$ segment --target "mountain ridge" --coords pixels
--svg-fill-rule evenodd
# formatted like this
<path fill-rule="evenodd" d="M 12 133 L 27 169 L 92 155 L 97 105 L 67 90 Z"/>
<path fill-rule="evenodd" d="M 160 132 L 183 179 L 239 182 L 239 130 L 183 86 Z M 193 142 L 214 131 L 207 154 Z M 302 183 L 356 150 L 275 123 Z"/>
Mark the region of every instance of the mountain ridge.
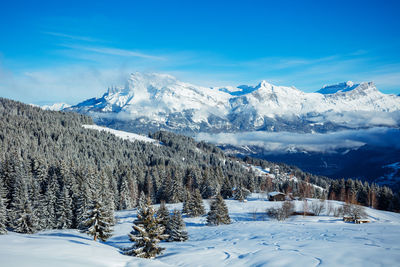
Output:
<path fill-rule="evenodd" d="M 96 122 L 110 127 L 145 133 L 161 129 L 187 134 L 202 132 L 230 132 L 262 130 L 260 131 L 270 131 L 323 132 L 340 129 L 376 126 L 400 126 L 400 97 L 381 93 L 372 82 L 365 82 L 357 84 L 349 82 L 324 87 L 316 93 L 306 93 L 294 87 L 277 86 L 264 80 L 255 86 L 243 85 L 236 87 L 203 87 L 180 81 L 171 75 L 154 73 L 135 73 L 131 74 L 124 87 L 111 87 L 99 98 L 92 98 L 70 107 L 65 108 L 64 111 L 73 111 L 91 115 Z M 374 121 L 375 113 L 379 113 L 378 117 L 385 116 L 383 120 Z"/>

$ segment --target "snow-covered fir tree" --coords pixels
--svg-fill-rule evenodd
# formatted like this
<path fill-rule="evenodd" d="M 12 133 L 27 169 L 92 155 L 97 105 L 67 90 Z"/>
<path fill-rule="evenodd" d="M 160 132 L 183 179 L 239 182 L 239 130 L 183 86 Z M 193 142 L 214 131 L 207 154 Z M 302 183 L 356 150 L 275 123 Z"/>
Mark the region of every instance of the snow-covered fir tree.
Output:
<path fill-rule="evenodd" d="M 9 209 L 10 217 L 9 225 L 15 232 L 22 233 L 35 233 L 38 229 L 38 221 L 32 208 L 30 201 L 28 197 L 28 191 L 27 186 L 25 181 L 26 177 L 22 175 L 17 177 L 14 186 L 14 191 L 12 195 L 12 201 L 10 204 L 10 211 Z"/>
<path fill-rule="evenodd" d="M 212 225 L 229 224 L 231 223 L 227 206 L 221 195 L 218 195 L 213 201 L 211 204 L 210 209 L 207 216 L 207 221 L 208 225 Z"/>
<path fill-rule="evenodd" d="M 5 234 L 7 233 L 6 224 L 6 210 L 3 199 L 0 194 L 0 235 Z"/>
<path fill-rule="evenodd" d="M 169 218 L 169 211 L 167 207 L 166 206 L 165 201 L 162 201 L 158 210 L 157 211 L 156 215 L 159 220 L 160 220 L 160 224 L 162 224 L 165 228 L 168 224 Z"/>
<path fill-rule="evenodd" d="M 144 209 L 142 208 L 146 206 L 148 200 L 144 192 L 142 191 L 141 191 L 138 202 L 138 210 Z"/>
<path fill-rule="evenodd" d="M 30 203 L 28 199 L 26 199 L 22 201 L 22 206 L 15 217 L 16 218 L 17 218 L 13 224 L 13 229 L 15 232 L 22 233 L 31 234 L 36 232 L 38 228 L 38 222 L 32 209 Z"/>
<path fill-rule="evenodd" d="M 64 186 L 58 199 L 56 211 L 57 223 L 56 227 L 59 229 L 64 229 L 71 228 L 72 226 L 73 219 L 72 200 L 70 196 L 69 195 L 68 189 Z"/>
<path fill-rule="evenodd" d="M 88 187 L 86 182 L 85 182 L 81 184 L 79 193 L 77 199 L 77 205 L 75 214 L 77 223 L 78 229 L 83 230 L 81 227 L 83 227 L 82 223 L 85 219 L 85 217 L 88 211 L 91 201 L 91 197 L 89 187 Z"/>
<path fill-rule="evenodd" d="M 168 242 L 172 242 L 176 241 L 181 242 L 188 240 L 188 234 L 186 230 L 186 226 L 185 223 L 182 218 L 181 212 L 178 210 L 174 210 L 172 215 L 171 215 L 167 225 L 166 232 L 169 236 L 167 240 Z"/>
<path fill-rule="evenodd" d="M 168 199 L 167 199 L 169 203 L 177 203 L 181 201 L 182 199 L 183 187 L 182 189 L 181 181 L 179 177 L 181 177 L 182 176 L 178 174 L 181 173 L 177 170 L 168 181 L 169 181 L 167 185 L 166 192 Z"/>
<path fill-rule="evenodd" d="M 138 210 L 137 217 L 132 226 L 133 230 L 132 232 L 128 234 L 131 241 L 136 243 L 131 247 L 123 250 L 126 255 L 139 257 L 144 258 L 154 258 L 161 253 L 165 249 L 158 246 L 159 242 L 168 238 L 168 235 L 164 234 L 165 228 L 164 226 L 160 224 L 160 220 L 155 216 L 155 211 L 151 204 L 150 198 L 147 198 L 147 201 L 141 205 Z"/>
<path fill-rule="evenodd" d="M 190 217 L 196 217 L 201 216 L 205 214 L 205 210 L 201 194 L 199 190 L 200 189 L 196 189 L 189 202 L 187 215 Z"/>
<path fill-rule="evenodd" d="M 108 205 L 104 205 L 101 201 L 93 201 L 88 210 L 85 217 L 85 220 L 81 224 L 83 225 L 80 227 L 82 231 L 93 237 L 96 242 L 97 238 L 105 242 L 112 234 L 114 224 L 115 224 L 113 211 L 109 210 Z"/>
<path fill-rule="evenodd" d="M 41 199 L 40 202 L 41 200 L 40 206 L 45 208 L 44 212 L 43 210 L 43 215 L 45 215 L 44 219 L 44 223 L 48 229 L 52 229 L 56 228 L 57 224 L 56 210 L 57 202 L 57 196 L 60 189 L 55 172 L 54 168 L 52 168 L 49 172 L 51 173 L 46 186 L 46 191 L 44 195 Z"/>
<path fill-rule="evenodd" d="M 182 211 L 183 214 L 188 214 L 189 210 L 190 210 L 189 205 L 192 197 L 189 190 L 187 188 L 184 193 L 184 199 Z"/>
<path fill-rule="evenodd" d="M 235 190 L 234 195 L 234 199 L 236 200 L 243 201 L 247 198 L 250 193 L 250 191 L 241 184 L 239 184 Z"/>

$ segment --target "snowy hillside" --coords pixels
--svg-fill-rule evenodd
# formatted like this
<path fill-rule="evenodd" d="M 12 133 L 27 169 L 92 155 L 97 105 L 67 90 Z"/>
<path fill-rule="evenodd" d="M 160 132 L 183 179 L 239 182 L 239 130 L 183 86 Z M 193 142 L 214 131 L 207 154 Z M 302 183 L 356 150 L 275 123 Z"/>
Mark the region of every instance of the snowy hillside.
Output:
<path fill-rule="evenodd" d="M 159 141 L 150 138 L 145 136 L 128 132 L 116 130 L 109 128 L 96 125 L 82 125 L 83 127 L 87 129 L 91 129 L 99 131 L 104 131 L 112 134 L 120 138 L 134 142 L 135 141 L 140 141 L 150 143 L 159 144 Z"/>
<path fill-rule="evenodd" d="M 171 75 L 151 73 L 133 73 L 123 88 L 111 88 L 100 98 L 95 98 L 87 100 L 65 110 L 76 111 L 89 114 L 106 125 L 115 126 L 116 120 L 130 121 L 129 126 L 131 130 L 140 129 L 144 131 L 159 127 L 180 132 L 195 132 L 208 131 L 215 132 L 259 130 L 287 130 L 286 128 L 296 131 L 325 131 L 339 126 L 354 127 L 361 127 L 378 125 L 399 126 L 400 98 L 394 95 L 387 95 L 379 92 L 372 82 L 356 84 L 349 82 L 331 86 L 326 86 L 316 93 L 305 93 L 293 87 L 277 86 L 263 81 L 256 86 L 222 87 L 207 88 L 182 82 Z M 382 117 L 384 112 L 385 119 L 374 119 L 377 113 Z M 348 117 L 357 118 L 349 122 Z"/>
<path fill-rule="evenodd" d="M 163 255 L 153 260 L 147 260 L 121 255 L 118 248 L 131 246 L 127 235 L 131 230 L 132 222 L 135 217 L 135 209 L 117 212 L 118 223 L 115 228 L 113 237 L 105 243 L 92 242 L 91 238 L 74 230 L 59 230 L 45 231 L 31 235 L 26 235 L 11 233 L 0 237 L 0 254 L 2 266 L 150 266 L 212 266 L 367 266 L 397 266 L 400 259 L 400 245 L 398 241 L 400 237 L 400 214 L 369 209 L 366 210 L 372 223 L 358 225 L 351 223 L 345 223 L 341 219 L 325 215 L 310 217 L 294 216 L 282 222 L 269 219 L 264 212 L 266 208 L 277 205 L 279 203 L 265 201 L 261 195 L 252 194 L 247 203 L 231 200 L 226 200 L 233 223 L 225 226 L 207 226 L 205 217 L 193 218 L 184 218 L 190 238 L 187 242 L 160 243 L 166 249 Z M 168 209 L 181 208 L 181 204 L 167 204 Z M 303 202 L 296 202 L 296 210 L 301 211 Z M 333 206 L 342 205 L 338 202 L 331 202 Z M 208 201 L 204 201 L 208 208 Z"/>

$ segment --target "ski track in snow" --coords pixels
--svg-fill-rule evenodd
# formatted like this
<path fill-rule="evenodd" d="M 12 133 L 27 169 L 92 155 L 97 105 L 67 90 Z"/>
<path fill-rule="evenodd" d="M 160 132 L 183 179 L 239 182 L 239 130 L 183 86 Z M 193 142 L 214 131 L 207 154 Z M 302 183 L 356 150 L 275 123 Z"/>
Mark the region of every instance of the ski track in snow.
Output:
<path fill-rule="evenodd" d="M 252 217 L 251 211 L 257 209 L 260 215 L 266 208 L 278 205 L 279 203 L 266 201 L 253 194 L 246 203 L 230 200 L 226 200 L 233 224 L 221 226 L 206 226 L 206 217 L 190 218 L 184 217 L 189 235 L 188 242 L 162 242 L 161 246 L 166 248 L 164 254 L 153 260 L 141 259 L 122 255 L 119 249 L 132 245 L 127 235 L 131 230 L 132 223 L 136 215 L 135 209 L 116 212 L 118 221 L 113 236 L 106 243 L 93 242 L 90 237 L 75 230 L 50 230 L 31 235 L 24 235 L 13 233 L 0 236 L 0 248 L 1 266 L 113 266 L 117 267 L 148 266 L 341 266 L 397 266 L 400 259 L 400 214 L 375 210 L 366 208 L 372 223 L 359 225 L 344 222 L 338 218 L 325 215 L 312 217 L 294 216 L 283 222 L 274 221 L 265 216 Z M 179 204 L 166 204 L 170 210 L 183 207 Z M 301 208 L 301 202 L 295 202 L 296 210 Z M 339 201 L 331 201 L 334 206 L 340 205 Z M 208 201 L 204 200 L 206 208 L 208 208 Z"/>

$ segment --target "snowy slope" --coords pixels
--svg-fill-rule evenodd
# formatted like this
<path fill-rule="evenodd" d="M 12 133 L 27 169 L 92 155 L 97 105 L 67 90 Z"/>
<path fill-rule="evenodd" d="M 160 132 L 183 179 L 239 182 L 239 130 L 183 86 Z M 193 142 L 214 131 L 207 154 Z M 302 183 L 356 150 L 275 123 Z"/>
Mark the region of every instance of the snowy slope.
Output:
<path fill-rule="evenodd" d="M 81 126 L 87 129 L 91 129 L 99 131 L 104 131 L 112 134 L 120 138 L 134 142 L 135 141 L 140 141 L 150 143 L 159 144 L 159 141 L 150 138 L 145 136 L 133 133 L 122 131 L 116 130 L 109 128 L 96 125 L 83 125 Z"/>
<path fill-rule="evenodd" d="M 266 217 L 264 212 L 266 208 L 278 205 L 280 203 L 264 201 L 263 195 L 252 194 L 247 203 L 231 200 L 226 200 L 233 223 L 225 226 L 206 226 L 206 217 L 194 218 L 184 218 L 189 234 L 189 241 L 180 243 L 160 243 L 166 249 L 163 255 L 153 260 L 148 260 L 125 256 L 118 252 L 118 248 L 131 245 L 127 235 L 131 230 L 131 226 L 136 214 L 135 209 L 117 212 L 118 223 L 115 228 L 113 237 L 105 243 L 94 243 L 89 237 L 74 230 L 58 230 L 46 231 L 31 235 L 11 234 L 0 236 L 0 250 L 1 266 L 119 266 L 316 266 L 397 266 L 400 259 L 400 214 L 375 210 L 366 208 L 372 223 L 360 225 L 345 223 L 340 219 L 325 215 L 312 217 L 294 216 L 283 222 L 277 222 Z M 168 209 L 181 208 L 182 204 L 168 204 Z M 296 202 L 296 211 L 302 211 L 302 202 Z M 333 200 L 330 205 L 337 206 L 342 204 Z M 207 208 L 209 201 L 204 201 Z"/>
<path fill-rule="evenodd" d="M 353 117 L 362 116 L 351 127 L 374 125 L 390 124 L 392 126 L 399 125 L 400 97 L 379 92 L 373 83 L 364 83 L 356 84 L 349 82 L 331 86 L 326 86 L 316 93 L 305 93 L 293 87 L 277 86 L 264 81 L 255 86 L 221 87 L 208 88 L 181 82 L 171 75 L 151 73 L 133 73 L 128 79 L 125 86 L 120 88 L 111 88 L 100 98 L 95 98 L 87 100 L 66 110 L 75 111 L 91 114 L 97 119 L 105 120 L 112 125 L 114 119 L 131 121 L 131 127 L 159 127 L 180 132 L 185 131 L 199 132 L 204 131 L 235 131 L 258 130 L 274 130 L 278 127 L 300 128 L 308 123 L 308 127 L 320 128 L 310 123 L 322 122 L 322 124 L 329 122 L 345 125 L 347 117 L 343 118 L 342 114 L 347 112 Z M 390 119 L 373 121 L 377 112 L 386 114 Z M 397 112 L 392 119 L 391 113 Z"/>

